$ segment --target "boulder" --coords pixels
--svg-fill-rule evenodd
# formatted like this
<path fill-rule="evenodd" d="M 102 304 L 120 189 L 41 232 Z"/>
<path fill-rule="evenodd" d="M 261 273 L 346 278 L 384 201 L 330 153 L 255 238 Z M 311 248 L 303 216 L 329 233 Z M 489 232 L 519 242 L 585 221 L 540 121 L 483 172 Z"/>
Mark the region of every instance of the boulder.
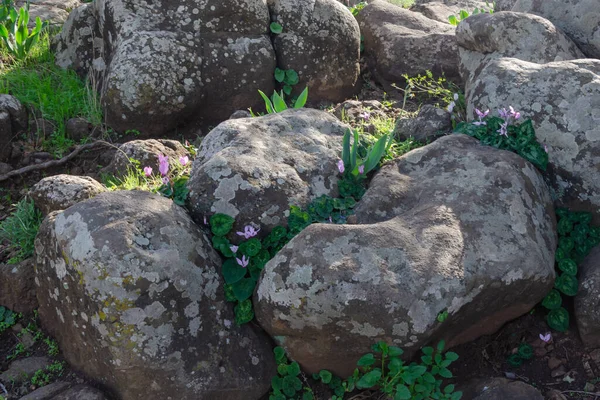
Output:
<path fill-rule="evenodd" d="M 511 11 L 530 13 L 539 15 L 551 21 L 557 26 L 567 33 L 571 39 L 575 41 L 579 47 L 588 58 L 600 58 L 600 20 L 600 7 L 597 0 L 517 0 Z"/>
<path fill-rule="evenodd" d="M 575 316 L 577 323 L 580 336 L 585 346 L 592 348 L 600 348 L 600 317 L 596 311 L 600 302 L 600 246 L 594 248 L 586 258 L 579 266 L 579 290 L 575 298 Z"/>
<path fill-rule="evenodd" d="M 405 140 L 412 138 L 420 142 L 427 142 L 433 140 L 442 135 L 452 132 L 453 128 L 452 124 L 451 113 L 446 110 L 430 105 L 423 105 L 419 111 L 417 116 L 413 118 L 397 118 L 393 135 L 399 140 Z"/>
<path fill-rule="evenodd" d="M 134 140 L 121 145 L 115 153 L 111 162 L 107 167 L 103 168 L 101 172 L 107 174 L 119 177 L 125 175 L 129 169 L 137 167 L 131 163 L 130 159 L 136 160 L 139 164 L 139 169 L 148 166 L 152 168 L 154 174 L 159 174 L 159 155 L 163 155 L 167 156 L 170 163 L 173 162 L 177 163 L 180 156 L 189 156 L 189 152 L 185 148 L 180 142 L 174 140 L 162 139 L 149 139 L 147 140 Z"/>
<path fill-rule="evenodd" d="M 360 71 L 359 63 L 360 53 L 360 30 L 356 20 L 349 10 L 336 0 L 273 0 L 268 3 L 272 19 L 282 25 L 283 32 L 274 36 L 273 40 L 279 67 L 283 69 L 292 69 L 298 72 L 300 80 L 294 91 L 298 95 L 305 87 L 309 86 L 309 97 L 311 101 L 320 100 L 337 102 L 345 100 L 354 94 Z"/>
<path fill-rule="evenodd" d="M 364 53 L 371 72 L 381 83 L 399 83 L 404 82 L 403 74 L 413 75 L 422 74 L 428 70 L 439 76 L 443 74 L 450 79 L 459 78 L 458 67 L 458 52 L 454 34 L 455 28 L 448 24 L 432 20 L 419 13 L 404 9 L 382 0 L 376 0 L 371 2 L 359 13 L 357 17 L 364 39 Z"/>
<path fill-rule="evenodd" d="M 295 109 L 258 118 L 227 120 L 214 129 L 204 138 L 193 165 L 189 181 L 191 214 L 198 221 L 215 213 L 224 213 L 236 218 L 235 232 L 244 230 L 244 226 L 253 224 L 262 229 L 261 234 L 266 234 L 275 226 L 286 225 L 290 205 L 305 206 L 312 199 L 321 195 L 337 196 L 338 171 L 336 165 L 341 153 L 342 138 L 348 126 L 342 123 L 329 113 L 312 109 Z"/>
<path fill-rule="evenodd" d="M 28 313 L 37 308 L 38 304 L 35 291 L 33 258 L 30 258 L 17 264 L 0 264 L 0 305 L 18 313 Z"/>
<path fill-rule="evenodd" d="M 92 197 L 107 190 L 104 186 L 92 178 L 85 176 L 76 176 L 63 174 L 46 177 L 40 181 L 30 190 L 29 195 L 33 200 L 37 208 L 41 211 L 44 216 L 54 211 L 63 210 L 77 203 Z"/>
<path fill-rule="evenodd" d="M 51 25 L 62 25 L 66 20 L 71 10 L 81 5 L 81 0 L 29 0 L 30 5 L 29 8 L 30 27 L 35 26 L 35 19 L 39 16 L 41 20 L 46 22 Z M 18 0 L 14 3 L 17 9 L 25 5 L 26 1 L 22 0 Z"/>
<path fill-rule="evenodd" d="M 513 7 L 517 0 L 496 0 L 494 3 L 494 10 L 495 12 L 504 11 L 511 11 Z"/>
<path fill-rule="evenodd" d="M 176 397 L 183 400 L 200 399 L 258 399 L 268 390 L 275 367 L 268 338 L 250 325 L 238 326 L 234 324 L 233 308 L 225 301 L 220 273 L 221 262 L 206 236 L 192 221 L 183 209 L 164 197 L 141 191 L 119 191 L 105 193 L 46 217 L 36 239 L 36 281 L 41 324 L 57 341 L 64 357 L 70 365 L 111 390 L 122 400 Z"/>
<path fill-rule="evenodd" d="M 558 200 L 558 204 L 575 211 L 588 211 L 594 214 L 596 223 L 600 223 L 600 181 L 598 177 L 598 167 L 600 163 L 600 82 L 600 60 L 590 59 L 556 62 L 541 65 L 512 58 L 501 58 L 488 61 L 475 81 L 468 84 L 466 92 L 469 118 L 473 119 L 474 107 L 493 110 L 511 106 L 522 113 L 523 118 L 532 118 L 538 141 L 546 145 L 549 153 L 549 175 L 554 198 Z"/>
<path fill-rule="evenodd" d="M 103 393 L 99 390 L 86 385 L 80 384 L 68 389 L 65 391 L 52 398 L 52 400 L 105 400 L 107 399 Z"/>
<path fill-rule="evenodd" d="M 262 104 L 258 91 L 272 92 L 274 87 L 273 71 L 276 65 L 275 53 L 268 35 L 269 13 L 265 0 L 246 0 L 241 7 L 237 0 L 227 0 L 199 3 L 195 0 L 158 0 L 150 4 L 142 0 L 109 0 L 92 2 L 84 10 L 71 14 L 56 42 L 56 61 L 62 67 L 72 67 L 97 77 L 105 110 L 107 124 L 121 133 L 133 128 L 145 134 L 159 135 L 174 129 L 187 120 L 203 117 L 210 119 L 226 119 L 233 111 Z"/>
<path fill-rule="evenodd" d="M 347 100 L 339 104 L 333 109 L 333 114 L 343 122 L 362 123 L 368 122 L 372 118 L 386 118 L 389 111 L 382 103 L 377 100 L 366 100 L 362 101 L 356 100 Z"/>
<path fill-rule="evenodd" d="M 470 17 L 458 25 L 456 33 L 456 38 L 459 48 L 461 73 L 468 85 L 474 80 L 489 60 L 504 57 L 509 57 L 540 64 L 551 62 L 584 58 L 583 54 L 572 41 L 549 21 L 543 18 L 530 14 L 510 12 L 500 12 L 491 14 L 479 14 Z"/>
<path fill-rule="evenodd" d="M 26 395 L 21 397 L 19 400 L 52 400 L 53 397 L 63 391 L 69 388 L 69 383 L 65 382 L 58 381 L 42 387 L 41 387 Z"/>
<path fill-rule="evenodd" d="M 548 188 L 535 168 L 516 154 L 480 145 L 476 139 L 454 133 L 406 154 L 393 163 L 382 167 L 372 180 L 366 193 L 355 209 L 357 225 L 312 224 L 290 241 L 265 267 L 254 296 L 255 313 L 260 325 L 310 373 L 326 368 L 341 376 L 350 375 L 360 357 L 369 351 L 371 345 L 381 340 L 404 349 L 407 360 L 423 346 L 445 339 L 449 346 L 467 342 L 483 335 L 493 333 L 506 322 L 527 312 L 547 294 L 554 284 L 554 253 L 557 243 L 553 205 Z M 449 313 L 444 322 L 439 322 L 437 316 L 443 312 Z"/>
<path fill-rule="evenodd" d="M 491 7 L 483 1 L 468 0 L 454 1 L 446 1 L 434 1 L 426 2 L 418 1 L 409 9 L 412 11 L 418 12 L 431 19 L 448 24 L 449 24 L 449 17 L 452 15 L 458 17 L 462 9 L 470 13 L 472 13 L 476 8 L 482 10 L 489 11 Z"/>
<path fill-rule="evenodd" d="M 29 357 L 13 361 L 9 366 L 7 370 L 0 374 L 0 382 L 15 384 L 27 381 L 39 370 L 44 370 L 51 362 L 50 358 L 43 356 L 37 357 Z"/>
<path fill-rule="evenodd" d="M 467 388 L 463 391 L 463 398 L 475 400 L 504 400 L 508 399 L 513 400 L 544 400 L 544 396 L 535 388 L 532 386 L 520 381 L 513 381 L 503 378 L 489 378 L 470 383 Z"/>
<path fill-rule="evenodd" d="M 20 102 L 13 96 L 5 94 L 0 94 L 0 162 L 8 162 L 11 154 L 11 148 L 10 143 L 17 134 L 27 128 L 27 114 L 26 110 Z"/>

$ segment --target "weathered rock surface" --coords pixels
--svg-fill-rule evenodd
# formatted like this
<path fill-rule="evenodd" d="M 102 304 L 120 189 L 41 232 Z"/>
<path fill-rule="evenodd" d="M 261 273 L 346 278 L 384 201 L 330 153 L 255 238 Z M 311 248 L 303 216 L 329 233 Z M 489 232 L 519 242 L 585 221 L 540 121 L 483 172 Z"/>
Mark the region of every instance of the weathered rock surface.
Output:
<path fill-rule="evenodd" d="M 38 286 L 39 314 L 43 326 L 58 342 L 65 358 L 72 366 L 113 390 L 123 400 L 157 398 L 167 398 L 177 392 L 177 399 L 258 399 L 267 391 L 275 371 L 269 343 L 265 335 L 249 326 L 237 327 L 234 323 L 233 309 L 224 299 L 220 274 L 220 260 L 207 238 L 192 221 L 183 209 L 164 197 L 137 191 L 104 193 L 71 207 L 64 212 L 50 214 L 44 221 L 36 241 L 36 282 Z"/>
<path fill-rule="evenodd" d="M 41 387 L 30 393 L 20 398 L 20 400 L 51 400 L 54 396 L 67 389 L 70 385 L 66 382 L 62 382 L 58 381 L 45 386 Z"/>
<path fill-rule="evenodd" d="M 63 210 L 77 203 L 92 197 L 107 190 L 104 186 L 92 178 L 85 176 L 77 176 L 65 174 L 61 174 L 45 178 L 40 181 L 30 190 L 29 194 L 38 208 L 45 216 L 54 211 Z"/>
<path fill-rule="evenodd" d="M 495 109 L 511 106 L 520 111 L 523 117 L 533 119 L 537 140 L 547 145 L 549 153 L 550 175 L 552 182 L 553 196 L 559 200 L 559 204 L 573 210 L 592 212 L 595 216 L 595 221 L 600 223 L 600 180 L 598 176 L 600 161 L 600 68 L 600 61 L 589 59 L 557 62 L 541 65 L 510 58 L 502 58 L 488 62 L 475 81 L 467 85 L 467 94 L 468 114 L 472 120 L 475 107 Z"/>
<path fill-rule="evenodd" d="M 70 11 L 81 5 L 81 0 L 29 0 L 30 6 L 29 10 L 30 20 L 29 24 L 31 26 L 35 25 L 35 19 L 39 16 L 42 21 L 46 21 L 52 25 L 59 25 L 64 23 L 69 15 Z M 14 5 L 19 8 L 25 5 L 26 1 L 21 0 L 17 0 Z"/>
<path fill-rule="evenodd" d="M 351 94 L 358 79 L 360 36 L 357 24 L 349 11 L 335 0 L 304 1 L 278 0 L 248 0 L 199 1 L 195 0 L 159 0 L 149 4 L 145 1 L 106 0 L 80 7 L 69 17 L 56 43 L 57 64 L 63 67 L 72 67 L 82 74 L 93 73 L 99 83 L 109 125 L 118 131 L 136 129 L 145 134 L 161 134 L 193 119 L 224 120 L 236 110 L 264 105 L 256 90 L 271 94 L 275 87 L 273 73 L 277 64 L 282 68 L 294 68 L 300 75 L 299 91 L 308 85 L 311 101 L 328 100 L 341 101 Z M 269 23 L 276 18 L 284 26 L 284 32 L 277 36 L 270 34 Z"/>
<path fill-rule="evenodd" d="M 575 316 L 577 323 L 580 336 L 583 342 L 587 347 L 594 348 L 600 347 L 600 317 L 597 311 L 600 304 L 600 247 L 596 247 L 591 252 L 579 266 L 579 291 L 575 299 Z"/>
<path fill-rule="evenodd" d="M 290 205 L 304 206 L 313 198 L 322 195 L 337 195 L 337 164 L 341 152 L 342 138 L 347 126 L 328 113 L 312 109 L 296 109 L 257 118 L 230 120 L 222 123 L 210 132 L 204 139 L 194 162 L 189 182 L 191 213 L 199 221 L 215 213 L 224 213 L 236 218 L 235 231 L 242 231 L 245 225 L 253 224 L 262 228 L 265 234 L 275 226 L 286 224 Z"/>
<path fill-rule="evenodd" d="M 0 305 L 18 313 L 25 313 L 32 312 L 38 305 L 35 291 L 33 258 L 31 258 L 16 264 L 0 264 Z"/>
<path fill-rule="evenodd" d="M 180 142 L 174 140 L 164 139 L 150 139 L 146 140 L 136 140 L 128 142 L 120 146 L 118 151 L 115 154 L 110 164 L 101 171 L 105 173 L 118 176 L 126 175 L 128 168 L 135 168 L 130 161 L 131 158 L 139 162 L 140 169 L 148 166 L 152 168 L 154 174 L 159 174 L 159 155 L 164 155 L 168 157 L 169 163 L 178 163 L 179 157 L 189 155 L 188 151 L 185 148 Z"/>
<path fill-rule="evenodd" d="M 26 110 L 16 98 L 10 95 L 4 94 L 0 94 L 0 162 L 8 161 L 11 154 L 11 148 L 10 143 L 17 134 L 27 128 L 27 114 Z"/>
<path fill-rule="evenodd" d="M 365 54 L 370 69 L 377 79 L 384 83 L 399 83 L 404 81 L 402 74 L 415 75 L 429 70 L 439 77 L 442 73 L 448 78 L 458 78 L 458 52 L 454 35 L 455 28 L 448 24 L 432 20 L 419 13 L 407 10 L 382 0 L 375 0 L 363 9 L 357 17 L 364 38 Z"/>
<path fill-rule="evenodd" d="M 359 64 L 360 52 L 360 30 L 357 21 L 345 6 L 334 0 L 269 0 L 269 7 L 272 19 L 283 25 L 283 33 L 276 35 L 273 41 L 279 68 L 292 69 L 298 72 L 300 80 L 294 91 L 298 94 L 308 85 L 310 100 L 341 101 L 351 96 L 355 90 L 360 70 Z"/>
<path fill-rule="evenodd" d="M 504 57 L 509 57 L 540 64 L 557 61 L 585 58 L 585 56 L 569 38 L 549 21 L 541 17 L 529 14 L 510 12 L 497 12 L 499 13 L 473 15 L 458 25 L 456 32 L 456 38 L 459 48 L 461 73 L 467 84 L 474 80 L 489 60 Z"/>
<path fill-rule="evenodd" d="M 36 371 L 45 369 L 45 367 L 51 363 L 49 358 L 43 356 L 39 357 L 29 357 L 12 362 L 7 370 L 0 375 L 0 381 L 5 383 L 14 382 L 18 383 L 29 380 L 34 375 Z"/>
<path fill-rule="evenodd" d="M 465 10 L 472 13 L 476 8 L 482 10 L 489 11 L 490 7 L 485 2 L 472 0 L 461 0 L 457 1 L 448 0 L 444 1 L 425 1 L 427 2 L 418 1 L 409 9 L 412 11 L 418 12 L 429 18 L 444 23 L 449 24 L 449 17 L 453 15 L 458 17 L 461 10 Z"/>
<path fill-rule="evenodd" d="M 461 135 L 451 135 L 402 156 L 396 163 L 385 166 L 375 175 L 367 192 L 356 208 L 357 225 L 312 224 L 289 242 L 266 266 L 254 296 L 256 316 L 262 327 L 299 362 L 310 372 L 328 369 L 342 376 L 349 376 L 359 358 L 367 352 L 372 344 L 380 340 L 402 347 L 408 358 L 422 346 L 443 339 L 450 345 L 467 342 L 483 334 L 491 334 L 507 321 L 529 311 L 552 288 L 554 280 L 554 253 L 556 242 L 554 212 L 548 188 L 535 168 L 516 154 L 483 146 L 475 139 Z M 437 322 L 437 314 L 446 310 L 449 316 L 443 323 Z"/>
<path fill-rule="evenodd" d="M 551 21 L 563 30 L 574 40 L 582 51 L 590 58 L 600 58 L 600 28 L 600 7 L 597 0 L 517 0 L 511 11 L 524 12 L 539 15 Z"/>
<path fill-rule="evenodd" d="M 103 393 L 99 390 L 86 385 L 77 385 L 72 387 L 52 398 L 52 400 L 107 400 Z"/>
<path fill-rule="evenodd" d="M 411 137 L 420 142 L 427 142 L 447 133 L 452 132 L 452 124 L 451 115 L 447 110 L 441 109 L 431 105 L 423 105 L 419 111 L 418 115 L 414 118 L 397 118 L 394 133 L 395 137 L 400 140 L 407 140 Z"/>
<path fill-rule="evenodd" d="M 463 398 L 467 399 L 478 400 L 544 400 L 544 396 L 535 388 L 521 381 L 513 381 L 503 378 L 489 378 L 472 383 L 469 387 L 464 390 L 463 394 Z"/>
<path fill-rule="evenodd" d="M 495 12 L 504 11 L 511 11 L 513 7 L 517 0 L 496 0 L 494 3 L 494 10 Z"/>

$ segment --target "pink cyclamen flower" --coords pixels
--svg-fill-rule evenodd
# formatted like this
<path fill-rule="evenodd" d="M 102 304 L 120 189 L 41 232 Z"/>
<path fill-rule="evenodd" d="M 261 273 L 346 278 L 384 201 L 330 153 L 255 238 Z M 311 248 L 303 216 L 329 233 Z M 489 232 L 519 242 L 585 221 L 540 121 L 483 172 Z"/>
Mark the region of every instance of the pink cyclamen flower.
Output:
<path fill-rule="evenodd" d="M 543 146 L 546 153 L 548 153 L 548 148 L 546 144 L 543 145 L 545 146 Z"/>
<path fill-rule="evenodd" d="M 167 176 L 163 176 L 162 179 L 163 184 L 165 185 L 169 185 L 170 182 L 168 177 Z"/>
<path fill-rule="evenodd" d="M 548 343 L 552 341 L 552 336 L 550 332 L 548 332 L 545 334 L 540 333 L 539 335 L 540 339 L 546 343 Z"/>
<path fill-rule="evenodd" d="M 344 164 L 342 160 L 339 160 L 337 164 L 338 169 L 340 173 L 344 173 L 345 169 L 345 168 Z"/>
<path fill-rule="evenodd" d="M 246 225 L 244 229 L 244 232 L 238 232 L 236 233 L 240 236 L 244 236 L 246 238 L 244 239 L 249 239 L 257 235 L 260 230 L 260 227 L 257 231 L 253 226 L 249 225 Z"/>
<path fill-rule="evenodd" d="M 508 122 L 504 122 L 506 123 L 501 124 L 501 126 L 499 130 L 496 131 L 501 135 L 508 137 L 507 130 L 508 126 Z"/>
<path fill-rule="evenodd" d="M 204 225 L 208 225 L 207 217 L 205 215 L 203 218 Z"/>
<path fill-rule="evenodd" d="M 498 115 L 499 113 L 500 117 L 506 120 L 509 116 L 510 112 L 504 108 L 498 110 Z"/>
<path fill-rule="evenodd" d="M 144 167 L 143 171 L 146 177 L 150 177 L 152 175 L 152 171 L 153 171 L 152 167 L 148 166 Z"/>
<path fill-rule="evenodd" d="M 365 169 L 364 165 L 362 165 L 358 167 L 358 170 L 359 174 L 363 174 L 364 173 L 364 169 Z"/>
<path fill-rule="evenodd" d="M 359 115 L 362 119 L 367 120 L 371 119 L 370 118 L 370 113 L 366 112 L 364 112 Z"/>
<path fill-rule="evenodd" d="M 457 101 L 459 100 L 459 96 L 458 93 L 454 93 L 453 98 L 456 102 Z"/>
<path fill-rule="evenodd" d="M 490 110 L 489 109 L 484 112 L 480 111 L 479 109 L 475 109 L 476 114 L 477 114 L 480 119 L 485 117 L 489 114 Z"/>
<path fill-rule="evenodd" d="M 452 113 L 455 106 L 456 105 L 454 101 L 451 101 L 449 105 L 447 107 L 447 111 L 451 113 Z"/>
<path fill-rule="evenodd" d="M 249 262 L 249 260 L 245 255 L 241 258 L 243 259 L 236 258 L 237 263 L 244 268 L 246 268 Z"/>
<path fill-rule="evenodd" d="M 161 175 L 165 176 L 168 172 L 169 168 L 168 156 L 165 156 L 161 154 L 158 155 L 159 161 L 159 170 L 161 174 Z"/>
<path fill-rule="evenodd" d="M 234 245 L 232 245 L 231 244 L 230 249 L 233 253 L 236 253 L 239 247 Z"/>
<path fill-rule="evenodd" d="M 179 156 L 179 161 L 182 166 L 185 166 L 189 161 L 189 157 L 187 156 L 181 156 L 180 158 Z"/>

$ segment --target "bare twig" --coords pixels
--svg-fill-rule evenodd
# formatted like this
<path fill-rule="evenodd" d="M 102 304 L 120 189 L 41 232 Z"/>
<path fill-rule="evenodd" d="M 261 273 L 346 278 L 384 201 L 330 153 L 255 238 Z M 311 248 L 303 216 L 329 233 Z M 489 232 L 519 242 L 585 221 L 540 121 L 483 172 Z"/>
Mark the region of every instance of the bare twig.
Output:
<path fill-rule="evenodd" d="M 109 146 L 114 147 L 114 145 L 104 141 L 99 140 L 94 142 L 82 145 L 76 147 L 76 149 L 66 156 L 60 159 L 48 161 L 40 164 L 32 165 L 15 170 L 3 175 L 0 175 L 0 182 L 18 176 L 20 176 L 33 171 L 45 169 L 62 165 L 74 158 L 83 151 L 92 149 L 97 147 L 104 146 Z"/>

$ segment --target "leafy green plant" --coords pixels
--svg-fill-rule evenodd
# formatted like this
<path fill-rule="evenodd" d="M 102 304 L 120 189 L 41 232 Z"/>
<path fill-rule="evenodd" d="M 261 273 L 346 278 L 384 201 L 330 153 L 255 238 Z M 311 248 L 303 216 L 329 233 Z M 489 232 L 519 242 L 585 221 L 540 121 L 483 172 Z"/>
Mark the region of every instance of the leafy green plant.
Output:
<path fill-rule="evenodd" d="M 284 400 L 291 399 L 314 400 L 314 395 L 310 387 L 305 387 L 300 379 L 301 371 L 299 364 L 296 362 L 290 362 L 287 357 L 283 348 L 277 346 L 274 350 L 275 359 L 277 364 L 277 375 L 273 377 L 271 382 L 272 386 L 272 391 L 268 400 Z"/>
<path fill-rule="evenodd" d="M 23 343 L 18 343 L 11 354 L 7 355 L 6 359 L 9 361 L 15 359 L 21 355 L 28 354 L 26 349 Z"/>
<path fill-rule="evenodd" d="M 59 377 L 64 373 L 64 363 L 57 361 L 47 366 L 46 366 L 44 370 L 37 370 L 34 374 L 30 381 L 32 385 L 38 387 L 45 386 L 49 384 L 54 380 Z"/>
<path fill-rule="evenodd" d="M 259 90 L 259 93 L 263 99 L 265 103 L 265 107 L 268 114 L 278 113 L 288 109 L 283 92 L 281 93 L 274 92 L 271 98 L 270 98 L 263 92 Z M 308 87 L 303 90 L 303 91 L 300 95 L 296 100 L 293 106 L 294 109 L 302 108 L 306 103 L 308 95 Z"/>
<path fill-rule="evenodd" d="M 516 353 L 512 354 L 507 358 L 507 362 L 510 366 L 514 367 L 518 367 L 522 365 L 526 361 L 532 359 L 534 354 L 533 349 L 530 344 L 524 343 L 520 343 Z"/>
<path fill-rule="evenodd" d="M 493 14 L 495 6 L 494 4 L 491 4 L 486 1 L 487 10 L 483 8 L 475 8 L 471 14 L 464 10 L 460 10 L 458 16 L 450 15 L 448 18 L 449 23 L 454 26 L 458 26 L 459 23 L 467 18 L 472 15 L 483 13 L 488 13 Z"/>
<path fill-rule="evenodd" d="M 312 375 L 315 380 L 319 380 L 328 385 L 335 393 L 331 400 L 342 400 L 345 394 L 358 389 L 372 389 L 376 388 L 387 397 L 396 400 L 407 400 L 446 399 L 457 400 L 462 397 L 462 392 L 454 392 L 455 386 L 450 384 L 442 388 L 444 378 L 453 378 L 448 366 L 458 359 L 458 354 L 451 352 L 443 352 L 445 345 L 444 341 L 439 342 L 436 348 L 426 347 L 422 348 L 423 355 L 420 363 L 405 364 L 400 357 L 404 352 L 401 348 L 387 345 L 385 342 L 381 341 L 371 347 L 374 353 L 369 353 L 360 358 L 353 375 L 344 380 L 334 376 L 328 371 L 324 370 Z"/>
<path fill-rule="evenodd" d="M 368 3 L 364 1 L 362 1 L 358 3 L 347 8 L 351 11 L 352 15 L 356 17 L 364 7 L 368 5 Z"/>
<path fill-rule="evenodd" d="M 29 19 L 29 2 L 26 3 L 25 6 L 20 8 L 18 12 L 14 7 L 8 5 L 5 1 L 0 11 L 1 15 L 8 11 L 8 14 L 0 25 L 0 37 L 11 54 L 18 58 L 24 58 L 38 41 L 42 31 L 47 25 L 47 23 L 42 23 L 40 17 L 37 17 L 35 27 L 30 31 L 28 27 Z"/>
<path fill-rule="evenodd" d="M 16 206 L 15 211 L 8 217 L 0 223 L 0 240 L 8 240 L 8 251 L 15 254 L 9 259 L 8 263 L 12 264 L 20 262 L 32 256 L 34 252 L 34 244 L 36 236 L 43 218 L 41 212 L 36 209 L 33 200 L 29 200 L 24 197 Z"/>
<path fill-rule="evenodd" d="M 4 307 L 5 306 L 0 306 L 0 334 L 4 332 L 7 329 L 15 325 L 17 321 L 21 316 L 19 313 L 15 313 L 11 310 Z"/>
<path fill-rule="evenodd" d="M 549 310 L 546 319 L 548 324 L 552 329 L 563 332 L 568 329 L 570 319 L 568 311 L 562 305 L 562 296 L 574 296 L 578 293 L 577 267 L 595 246 L 600 245 L 600 227 L 591 226 L 592 214 L 585 212 L 574 212 L 559 207 L 556 211 L 558 222 L 557 226 L 558 236 L 558 247 L 555 253 L 556 269 L 557 276 L 555 280 L 554 287 L 542 301 L 541 305 Z"/>
<path fill-rule="evenodd" d="M 280 34 L 283 32 L 283 28 L 282 25 L 276 22 L 272 22 L 270 25 L 270 31 L 274 34 Z"/>
<path fill-rule="evenodd" d="M 379 166 L 381 159 L 388 149 L 392 142 L 390 135 L 385 135 L 378 139 L 376 143 L 367 150 L 367 155 L 363 158 L 359 157 L 358 153 L 359 149 L 359 133 L 348 128 L 344 135 L 343 140 L 342 154 L 343 170 L 340 167 L 340 172 L 350 174 L 357 178 L 360 175 L 365 175 Z M 354 139 L 351 144 L 351 137 Z"/>
<path fill-rule="evenodd" d="M 483 112 L 476 110 L 479 117 L 479 121 L 471 122 L 462 122 L 457 125 L 454 132 L 468 135 L 478 139 L 483 144 L 491 146 L 499 149 L 513 151 L 536 166 L 540 170 L 545 171 L 548 163 L 548 155 L 544 148 L 537 140 L 535 134 L 532 121 L 529 119 L 517 124 L 520 114 L 511 109 L 512 114 L 505 110 L 500 110 L 501 117 L 488 116 L 490 110 Z"/>
<path fill-rule="evenodd" d="M 283 85 L 282 91 L 287 95 L 290 95 L 292 91 L 292 86 L 293 86 L 299 83 L 299 75 L 295 70 L 291 69 L 284 70 L 276 67 L 274 74 L 275 80 L 279 83 Z M 294 108 L 300 108 L 299 106 Z"/>

